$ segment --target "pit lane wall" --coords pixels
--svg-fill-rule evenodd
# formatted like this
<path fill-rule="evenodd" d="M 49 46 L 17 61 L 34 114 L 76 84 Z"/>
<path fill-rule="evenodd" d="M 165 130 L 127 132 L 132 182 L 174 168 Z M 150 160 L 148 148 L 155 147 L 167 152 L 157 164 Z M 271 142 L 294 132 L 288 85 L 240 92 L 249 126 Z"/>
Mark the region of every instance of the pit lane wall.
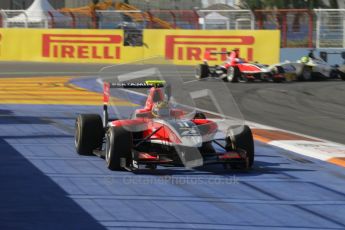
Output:
<path fill-rule="evenodd" d="M 216 30 L 144 30 L 142 35 L 124 36 L 124 30 L 70 30 L 56 29 L 52 30 L 40 29 L 0 29 L 0 61 L 27 61 L 48 62 L 71 63 L 110 63 L 115 64 L 126 63 L 156 56 L 163 56 L 168 59 L 179 65 L 194 65 L 202 62 L 205 51 L 224 51 L 239 47 L 241 56 L 249 61 L 256 61 L 260 63 L 271 64 L 279 62 L 280 42 L 280 35 L 279 31 L 267 30 L 236 30 L 232 31 Z M 226 55 L 211 55 L 212 60 L 210 64 L 218 64 L 226 59 Z M 143 41 L 135 46 L 128 45 L 133 40 L 139 41 L 138 39 Z"/>

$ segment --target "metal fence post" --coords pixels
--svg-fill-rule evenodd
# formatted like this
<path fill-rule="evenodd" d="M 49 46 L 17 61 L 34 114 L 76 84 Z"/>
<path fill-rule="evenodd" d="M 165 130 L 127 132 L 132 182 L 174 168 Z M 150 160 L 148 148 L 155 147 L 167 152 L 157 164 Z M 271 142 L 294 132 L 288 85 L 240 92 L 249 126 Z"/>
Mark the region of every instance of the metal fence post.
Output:
<path fill-rule="evenodd" d="M 313 47 L 313 17 L 314 19 L 313 11 L 310 11 L 309 9 L 308 14 L 309 18 L 308 39 L 308 47 L 311 48 Z"/>
<path fill-rule="evenodd" d="M 315 8 L 316 20 L 316 48 L 320 48 L 320 30 L 321 28 L 320 29 L 321 23 L 320 23 L 321 21 L 321 16 L 320 12 L 316 9 Z"/>
<path fill-rule="evenodd" d="M 47 16 L 46 14 L 46 18 L 45 23 L 46 28 L 49 28 L 49 20 L 48 16 L 49 14 L 50 18 L 51 18 L 51 28 L 55 28 L 56 24 L 55 26 L 55 21 L 53 13 L 50 11 L 48 11 L 48 14 Z"/>
<path fill-rule="evenodd" d="M 23 12 L 24 16 L 25 16 L 24 27 L 27 28 L 28 28 L 28 21 L 29 19 L 27 14 L 24 10 Z"/>
<path fill-rule="evenodd" d="M 255 16 L 253 12 L 251 11 L 250 10 L 251 20 L 251 30 L 254 30 L 255 28 Z"/>
<path fill-rule="evenodd" d="M 343 47 L 341 48 L 345 48 L 345 10 L 342 11 L 342 15 L 343 29 Z"/>
<path fill-rule="evenodd" d="M 7 28 L 7 15 L 5 11 L 1 9 L 0 12 L 2 19 L 2 24 L 3 28 Z"/>

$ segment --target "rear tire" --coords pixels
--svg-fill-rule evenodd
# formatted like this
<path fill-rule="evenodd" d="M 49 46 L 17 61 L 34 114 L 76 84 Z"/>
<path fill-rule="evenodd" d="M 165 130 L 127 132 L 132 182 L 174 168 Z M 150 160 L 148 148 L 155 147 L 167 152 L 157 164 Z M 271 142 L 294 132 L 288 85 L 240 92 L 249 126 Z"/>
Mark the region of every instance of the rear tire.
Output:
<path fill-rule="evenodd" d="M 110 127 L 106 135 L 106 153 L 105 160 L 106 158 L 107 167 L 111 170 L 120 170 L 122 169 L 121 160 L 124 159 L 126 160 L 125 165 L 129 166 L 132 159 L 132 152 L 133 138 L 131 133 L 124 128 L 122 127 Z"/>
<path fill-rule="evenodd" d="M 207 78 L 209 75 L 209 66 L 206 64 L 199 64 L 196 68 L 196 73 L 195 75 L 196 79 L 201 80 L 199 79 Z"/>
<path fill-rule="evenodd" d="M 243 129 L 240 133 L 234 135 L 231 129 L 229 135 L 226 139 L 226 149 L 231 151 L 234 147 L 234 150 L 239 149 L 245 150 L 247 153 L 248 160 L 248 164 L 246 165 L 241 165 L 241 167 L 245 167 L 250 168 L 253 166 L 254 160 L 254 143 L 252 133 L 250 128 L 246 125 L 245 126 L 244 124 Z"/>
<path fill-rule="evenodd" d="M 339 71 L 340 78 L 344 81 L 345 81 L 345 73 L 341 71 Z"/>
<path fill-rule="evenodd" d="M 331 70 L 329 77 L 331 79 L 337 79 L 339 74 L 340 74 L 340 71 L 336 70 Z"/>
<path fill-rule="evenodd" d="M 94 149 L 101 148 L 103 142 L 104 132 L 102 121 L 101 117 L 96 114 L 81 114 L 76 118 L 75 129 L 75 144 L 76 150 L 79 155 L 92 155 Z"/>
<path fill-rule="evenodd" d="M 210 141 L 202 143 L 202 147 L 199 148 L 199 150 L 202 155 L 215 154 L 216 152 L 212 144 L 212 141 Z"/>
<path fill-rule="evenodd" d="M 284 76 L 285 72 L 284 68 L 281 66 L 277 66 L 275 67 L 276 69 L 275 74 L 282 75 Z M 273 76 L 273 82 L 277 83 L 281 83 L 281 82 L 285 81 L 285 76 L 284 78 L 280 77 L 278 78 L 274 77 L 274 74 Z"/>
<path fill-rule="evenodd" d="M 297 72 L 298 80 L 303 81 L 311 81 L 312 79 L 312 67 L 307 66 L 303 65 L 303 66 L 299 72 L 298 74 Z"/>
<path fill-rule="evenodd" d="M 239 82 L 239 78 L 241 77 L 241 73 L 238 67 L 236 66 L 232 66 L 228 68 L 227 73 L 226 80 L 229 82 L 235 83 Z"/>

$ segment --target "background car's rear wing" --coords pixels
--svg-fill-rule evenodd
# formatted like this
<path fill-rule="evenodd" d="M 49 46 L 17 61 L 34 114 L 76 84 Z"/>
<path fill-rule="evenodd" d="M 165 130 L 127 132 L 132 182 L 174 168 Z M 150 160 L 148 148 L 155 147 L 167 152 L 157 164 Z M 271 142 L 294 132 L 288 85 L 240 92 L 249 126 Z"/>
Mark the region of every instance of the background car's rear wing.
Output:
<path fill-rule="evenodd" d="M 230 55 L 231 51 L 226 51 L 216 52 L 206 51 L 204 55 L 204 62 L 206 62 L 210 60 L 212 60 L 211 54 L 212 55 L 220 55 L 218 54 L 223 55 Z"/>

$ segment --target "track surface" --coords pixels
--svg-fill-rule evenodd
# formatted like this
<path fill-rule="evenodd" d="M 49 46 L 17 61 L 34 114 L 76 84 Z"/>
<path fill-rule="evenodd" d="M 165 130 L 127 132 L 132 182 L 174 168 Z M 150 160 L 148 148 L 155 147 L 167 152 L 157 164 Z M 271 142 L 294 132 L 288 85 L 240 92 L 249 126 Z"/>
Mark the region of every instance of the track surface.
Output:
<path fill-rule="evenodd" d="M 1 110 L 0 139 L 1 158 L 0 163 L 0 229 L 7 229 L 80 229 L 101 229 L 105 227 L 112 229 L 135 229 L 139 228 L 158 229 L 339 229 L 345 229 L 345 198 L 344 189 L 345 169 L 336 166 L 256 142 L 256 160 L 254 169 L 249 173 L 226 171 L 217 166 L 194 170 L 187 170 L 179 168 L 162 168 L 154 172 L 143 171 L 136 174 L 128 172 L 112 172 L 106 169 L 104 160 L 97 157 L 81 157 L 76 154 L 73 141 L 73 125 L 77 113 L 100 112 L 100 107 L 87 106 L 3 105 Z"/>
<path fill-rule="evenodd" d="M 76 106 L 81 101 L 74 101 L 75 97 L 66 97 L 66 105 L 43 105 L 39 104 L 31 105 L 1 104 L 0 114 L 0 229 L 105 229 L 137 229 L 141 228 L 152 229 L 291 229 L 345 229 L 345 196 L 344 189 L 345 169 L 340 167 L 256 142 L 256 160 L 254 169 L 249 173 L 224 170 L 216 166 L 193 170 L 177 168 L 163 168 L 154 172 L 141 171 L 136 174 L 125 172 L 112 172 L 106 169 L 104 160 L 97 157 L 81 157 L 75 153 L 73 140 L 75 116 L 79 113 L 101 113 L 101 106 Z M 247 104 L 241 94 L 253 101 L 255 88 L 295 87 L 308 84 L 250 84 L 233 86 L 235 98 L 240 98 L 240 107 Z M 14 89 L 23 92 L 23 98 L 33 97 L 32 85 L 30 88 Z M 79 92 L 88 100 L 99 96 L 83 92 Z M 63 92 L 58 83 L 53 91 L 47 90 L 51 96 L 54 91 Z M 65 69 L 58 66 L 49 66 L 49 71 Z M 279 92 L 274 91 L 277 105 Z M 322 82 L 313 84 L 329 84 L 334 82 Z M 93 72 L 93 67 L 86 72 Z M 341 86 L 337 81 L 334 86 Z"/>
<path fill-rule="evenodd" d="M 340 143 L 345 144 L 345 81 L 340 81 L 317 82 L 296 82 L 283 84 L 265 83 L 239 84 L 235 84 L 227 83 L 246 120 L 257 122 L 263 124 L 296 132 Z M 5 77 L 12 76 L 23 76 L 52 75 L 56 76 L 58 75 L 81 76 L 94 76 L 100 69 L 107 65 L 77 65 L 71 64 L 67 65 L 51 64 L 15 63 L 0 63 L 0 67 L 1 71 L 0 75 Z M 181 74 L 186 81 L 194 80 L 194 71 L 192 67 L 180 67 Z"/>

